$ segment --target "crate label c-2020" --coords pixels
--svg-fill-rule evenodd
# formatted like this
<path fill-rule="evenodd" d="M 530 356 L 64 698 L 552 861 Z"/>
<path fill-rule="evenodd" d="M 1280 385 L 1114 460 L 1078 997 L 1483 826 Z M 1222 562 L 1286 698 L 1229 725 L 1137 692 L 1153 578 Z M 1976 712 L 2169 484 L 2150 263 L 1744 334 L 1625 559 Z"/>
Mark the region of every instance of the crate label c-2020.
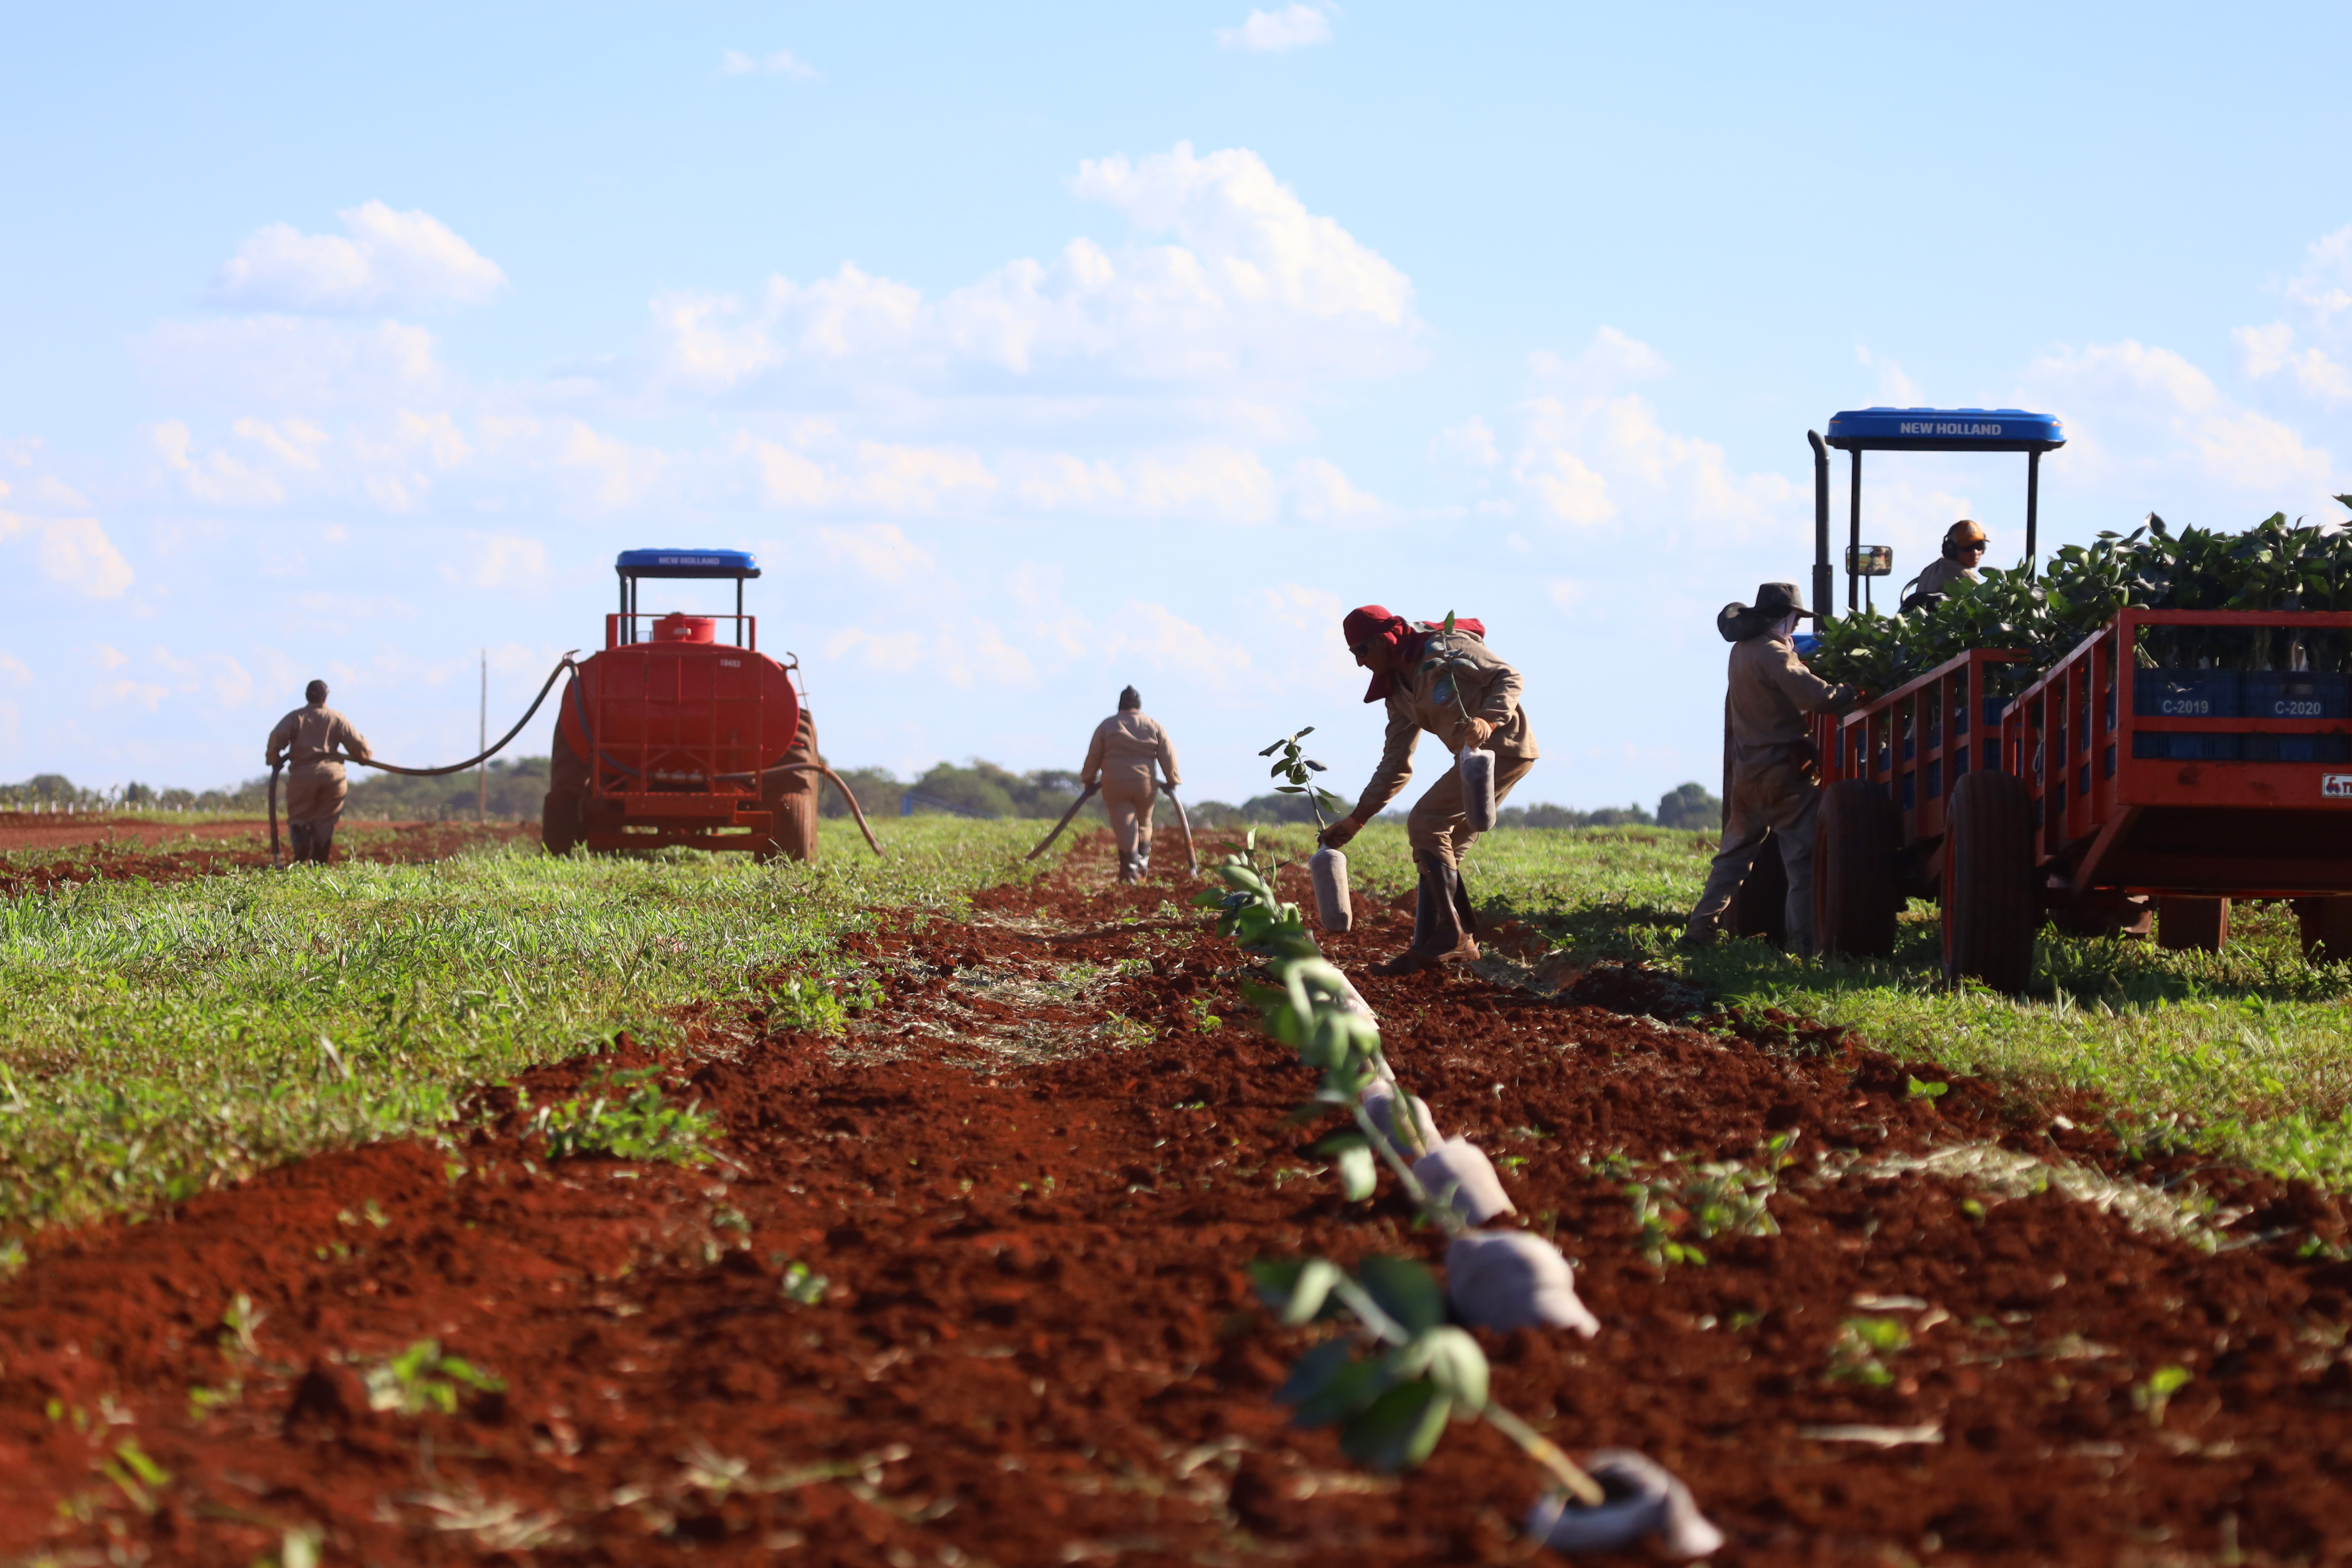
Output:
<path fill-rule="evenodd" d="M 2352 799 L 2352 773 L 2328 773 L 2324 775 L 2321 782 L 2323 797 L 2332 799 Z"/>

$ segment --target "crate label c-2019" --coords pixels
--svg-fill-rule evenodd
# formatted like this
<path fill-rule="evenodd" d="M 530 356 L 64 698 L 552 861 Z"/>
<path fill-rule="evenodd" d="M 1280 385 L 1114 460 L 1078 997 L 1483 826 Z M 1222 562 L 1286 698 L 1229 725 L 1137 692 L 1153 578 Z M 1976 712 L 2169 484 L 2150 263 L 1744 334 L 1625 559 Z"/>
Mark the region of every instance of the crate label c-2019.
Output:
<path fill-rule="evenodd" d="M 2352 799 L 2352 774 L 2343 773 L 2328 773 L 2322 776 L 2322 794 L 2325 798 L 2336 799 Z"/>

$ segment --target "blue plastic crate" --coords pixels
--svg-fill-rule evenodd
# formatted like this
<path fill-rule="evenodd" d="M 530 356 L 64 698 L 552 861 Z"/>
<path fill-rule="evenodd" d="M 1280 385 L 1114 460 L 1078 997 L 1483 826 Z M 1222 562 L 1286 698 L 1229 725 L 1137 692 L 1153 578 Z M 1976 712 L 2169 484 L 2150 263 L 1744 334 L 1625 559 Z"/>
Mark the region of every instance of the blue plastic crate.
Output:
<path fill-rule="evenodd" d="M 2143 668 L 2133 673 L 2135 715 L 2181 718 L 2231 718 L 2241 716 L 2242 672 L 2221 669 L 2160 670 Z"/>
<path fill-rule="evenodd" d="M 2242 675 L 2240 713 L 2249 718 L 2352 718 L 2352 675 L 2300 671 L 2247 671 Z"/>
<path fill-rule="evenodd" d="M 2184 762 L 2232 762 L 2242 760 L 2243 737 L 2233 734 L 2195 733 L 2139 731 L 2133 735 L 2133 753 L 2136 758 Z"/>
<path fill-rule="evenodd" d="M 2249 734 L 2242 738 L 2242 758 L 2248 762 L 2342 763 L 2352 761 L 2352 735 L 2338 733 L 2313 734 Z"/>

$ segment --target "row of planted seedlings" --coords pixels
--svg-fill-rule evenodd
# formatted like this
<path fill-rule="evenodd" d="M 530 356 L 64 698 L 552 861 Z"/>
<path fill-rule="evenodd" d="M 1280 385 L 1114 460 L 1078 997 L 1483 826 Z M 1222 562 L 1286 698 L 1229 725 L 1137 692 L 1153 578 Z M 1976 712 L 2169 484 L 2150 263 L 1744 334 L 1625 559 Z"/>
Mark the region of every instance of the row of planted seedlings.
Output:
<path fill-rule="evenodd" d="M 1299 1358 L 1277 1394 L 1302 1426 L 1337 1426 L 1343 1453 L 1377 1471 L 1413 1468 L 1429 1458 L 1452 1422 L 1482 1420 L 1509 1438 L 1541 1471 L 1544 1485 L 1526 1521 L 1531 1536 L 1570 1554 L 1616 1552 L 1643 1543 L 1675 1561 L 1707 1556 L 1724 1542 L 1683 1481 L 1638 1451 L 1604 1449 L 1580 1464 L 1495 1396 L 1485 1351 L 1467 1330 L 1551 1329 L 1596 1337 L 1601 1325 L 1577 1296 L 1572 1266 L 1550 1240 L 1494 1223 L 1516 1212 L 1488 1154 L 1464 1136 L 1443 1136 L 1426 1102 L 1402 1084 L 1382 1047 L 1377 1017 L 1344 973 L 1323 954 L 1298 906 L 1277 895 L 1278 861 L 1260 858 L 1253 828 L 1242 850 L 1209 868 L 1223 887 L 1204 891 L 1193 902 L 1219 911 L 1218 932 L 1260 960 L 1270 983 L 1244 987 L 1269 1037 L 1293 1048 L 1320 1080 L 1294 1119 L 1307 1124 L 1343 1111 L 1351 1122 L 1317 1143 L 1351 1203 L 1374 1196 L 1383 1167 L 1426 1223 L 1447 1237 L 1444 1284 L 1418 1259 L 1376 1256 L 1360 1259 L 1352 1274 L 1326 1258 L 1255 1261 L 1249 1269 L 1256 1292 L 1284 1326 L 1341 1325 Z M 1345 931 L 1351 921 L 1344 855 L 1326 847 L 1309 868 L 1323 929 Z M 1311 782 L 1321 767 L 1300 754 L 1301 731 L 1261 754 L 1285 753 L 1275 771 L 1322 811 L 1345 806 Z"/>

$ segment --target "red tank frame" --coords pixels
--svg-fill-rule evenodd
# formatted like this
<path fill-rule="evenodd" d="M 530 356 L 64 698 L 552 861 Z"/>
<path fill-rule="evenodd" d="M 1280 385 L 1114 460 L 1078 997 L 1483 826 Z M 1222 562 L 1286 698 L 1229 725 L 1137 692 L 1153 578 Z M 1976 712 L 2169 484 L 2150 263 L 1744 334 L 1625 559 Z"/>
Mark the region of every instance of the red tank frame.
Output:
<path fill-rule="evenodd" d="M 2135 681 L 2158 672 L 2139 669 L 2132 654 L 2145 627 L 2352 631 L 2352 612 L 2201 612 L 2126 609 L 2037 679 L 1992 721 L 1987 708 L 1989 669 L 2023 659 L 2018 653 L 1974 649 L 1845 715 L 1813 719 L 1826 786 L 1858 778 L 1881 787 L 1898 814 L 1906 887 L 1924 896 L 1943 897 L 1948 841 L 1947 806 L 1957 783 L 1970 771 L 1999 769 L 2021 780 L 2032 797 L 2034 887 L 2045 911 L 2137 894 L 2209 899 L 2312 897 L 2352 893 L 2352 761 L 2189 761 L 2137 754 L 2140 735 L 2347 736 L 2352 724 L 2346 717 L 2193 717 L 2135 712 Z"/>

